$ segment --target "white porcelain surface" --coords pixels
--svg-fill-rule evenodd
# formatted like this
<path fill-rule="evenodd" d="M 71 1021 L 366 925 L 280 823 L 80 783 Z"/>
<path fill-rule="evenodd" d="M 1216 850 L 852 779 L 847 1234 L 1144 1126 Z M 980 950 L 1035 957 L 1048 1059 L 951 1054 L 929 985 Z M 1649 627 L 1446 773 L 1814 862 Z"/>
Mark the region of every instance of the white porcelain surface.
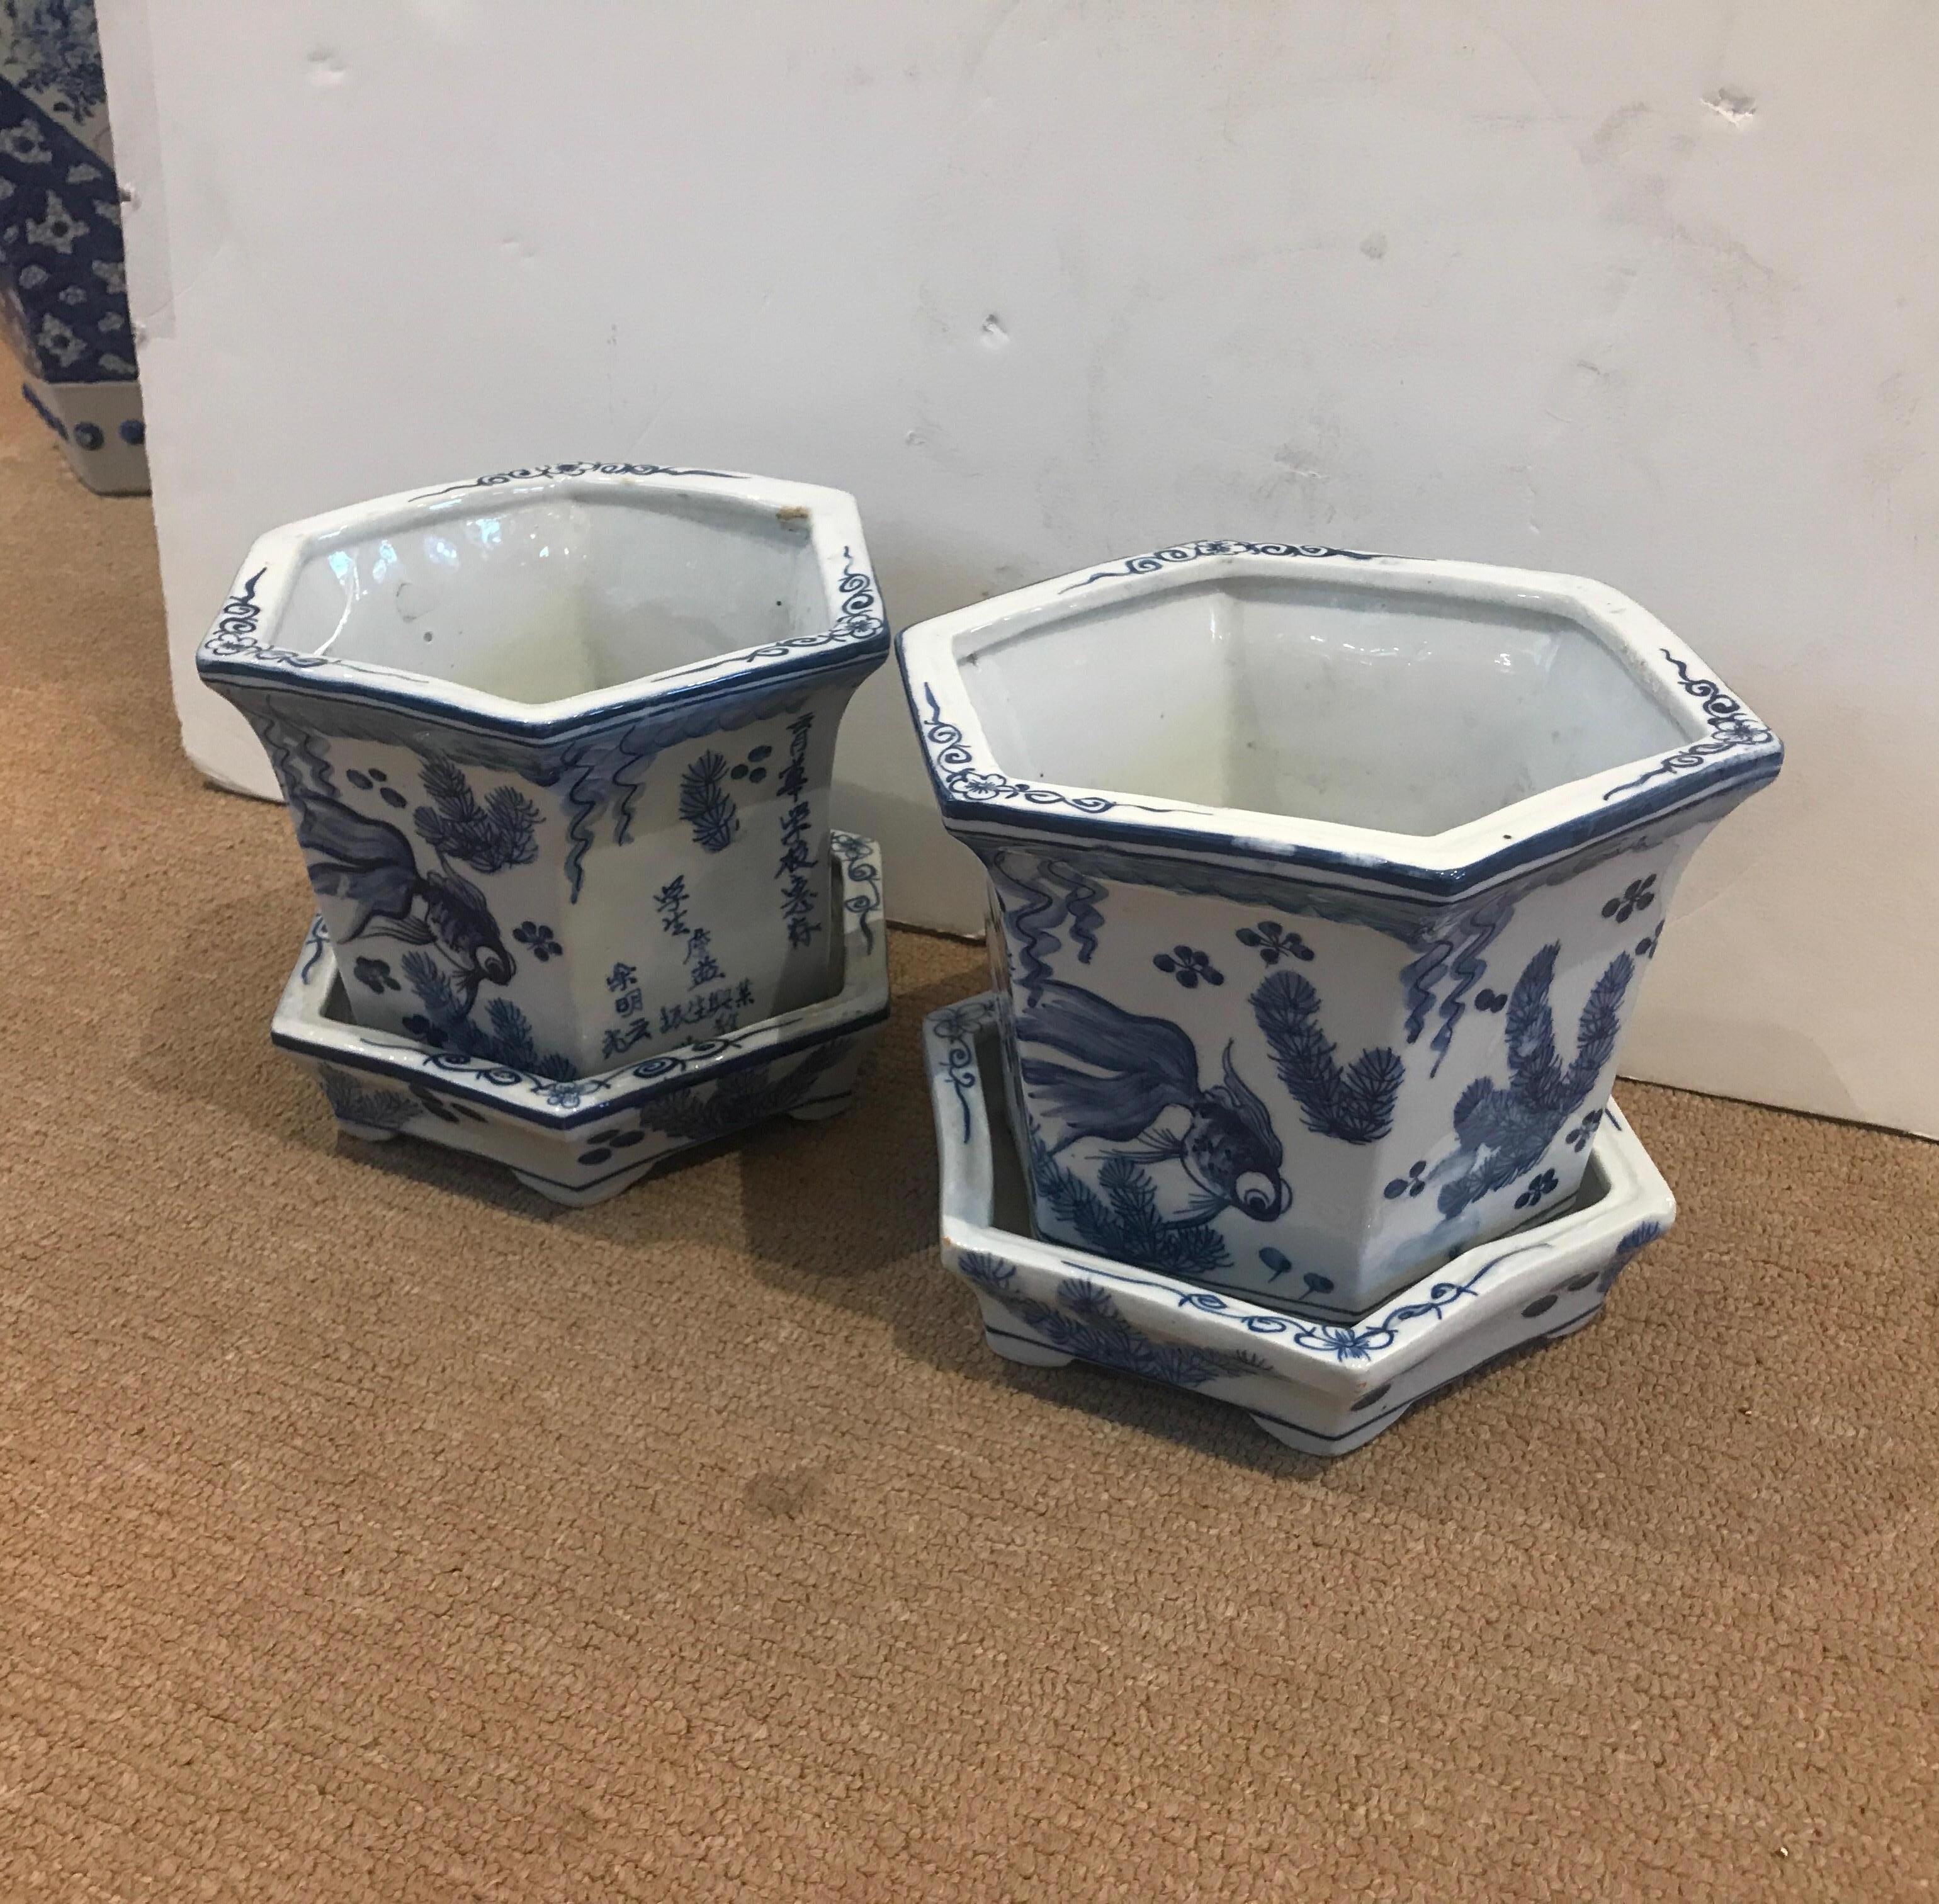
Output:
<path fill-rule="evenodd" d="M 852 690 L 886 656 L 887 635 L 852 501 L 840 492 L 735 475 L 632 465 L 561 465 L 436 486 L 288 526 L 257 543 L 198 658 L 202 675 L 248 715 L 275 764 L 358 1022 L 559 1078 L 590 1074 L 710 1033 L 723 1034 L 825 996 L 831 984 L 827 792 L 839 723 Z"/>
<path fill-rule="evenodd" d="M 564 1205 L 592 1204 L 618 1193 L 677 1153 L 779 1115 L 819 1121 L 845 1110 L 888 1010 L 887 944 L 875 842 L 837 832 L 830 840 L 840 949 L 836 996 L 723 1035 L 709 1037 L 594 1076 L 562 1081 L 480 1059 L 435 1049 L 350 1021 L 337 952 L 321 918 L 313 928 L 275 1013 L 272 1037 L 317 1077 L 344 1132 L 365 1141 L 384 1141 L 400 1132 L 507 1165 L 527 1187 Z"/>
<path fill-rule="evenodd" d="M 1035 1239 L 1027 1233 L 1022 1180 L 1012 1156 L 999 1067 L 1000 1001 L 993 993 L 939 1010 L 925 1022 L 925 1042 L 941 1166 L 942 1258 L 974 1290 L 991 1348 L 1015 1362 L 1053 1367 L 1078 1358 L 1158 1380 L 1245 1409 L 1268 1433 L 1303 1452 L 1337 1456 L 1365 1443 L 1439 1388 L 1511 1348 L 1573 1333 L 1596 1317 L 1626 1264 L 1675 1220 L 1674 1198 L 1613 1103 L 1600 1126 L 1582 1190 L 1572 1204 L 1514 1235 L 1470 1250 L 1357 1321 L 1343 1324 L 1300 1318 L 1198 1283 Z"/>
<path fill-rule="evenodd" d="M 1581 579 L 1284 545 L 1204 542 L 1082 571 L 907 630 L 899 653 L 946 824 L 981 856 L 991 879 L 991 945 L 1011 1032 L 1010 1109 L 1029 1150 L 1033 1224 L 1041 1236 L 1326 1317 L 1357 1316 L 1457 1254 L 1568 1201 L 1581 1183 L 1615 1071 L 1617 1050 L 1679 877 L 1711 824 L 1778 771 L 1777 739 L 1654 618 L 1613 592 Z"/>

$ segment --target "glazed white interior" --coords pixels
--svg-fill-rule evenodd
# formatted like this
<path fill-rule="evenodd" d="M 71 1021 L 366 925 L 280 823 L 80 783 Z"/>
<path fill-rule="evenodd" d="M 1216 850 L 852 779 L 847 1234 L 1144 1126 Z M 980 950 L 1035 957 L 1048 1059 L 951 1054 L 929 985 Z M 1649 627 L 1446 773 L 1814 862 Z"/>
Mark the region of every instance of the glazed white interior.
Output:
<path fill-rule="evenodd" d="M 1192 584 L 1044 617 L 958 650 L 963 678 L 998 766 L 1010 777 L 1424 836 L 1444 832 L 1536 794 L 1678 746 L 1688 730 L 1588 625 L 1542 608 L 1446 596 L 1364 574 L 1347 586 L 1310 579 L 1237 577 Z"/>
<path fill-rule="evenodd" d="M 522 702 L 544 703 L 605 689 L 755 645 L 825 630 L 835 617 L 802 516 L 729 498 L 647 492 L 506 497 L 495 510 L 490 489 L 464 492 L 461 512 L 406 511 L 393 521 L 339 535 L 305 557 L 278 638 L 300 650 L 394 668 Z"/>

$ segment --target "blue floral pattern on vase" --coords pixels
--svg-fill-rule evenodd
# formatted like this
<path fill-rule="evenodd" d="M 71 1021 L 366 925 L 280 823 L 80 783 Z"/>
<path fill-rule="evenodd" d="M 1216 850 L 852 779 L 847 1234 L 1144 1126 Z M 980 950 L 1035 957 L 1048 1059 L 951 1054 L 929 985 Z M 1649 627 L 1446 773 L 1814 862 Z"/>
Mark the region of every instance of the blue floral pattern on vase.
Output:
<path fill-rule="evenodd" d="M 1518 1209 L 1532 1208 L 1559 1188 L 1559 1181 L 1554 1170 L 1544 1170 L 1534 1177 L 1514 1200 L 1514 1207 Z"/>
<path fill-rule="evenodd" d="M 126 284 L 120 187 L 108 157 L 105 95 L 93 7 L 85 0 L 13 0 L 0 45 L 0 334 L 10 340 L 29 375 L 50 384 L 126 382 L 136 376 Z M 82 449 L 96 449 L 105 440 L 96 425 L 83 422 L 72 434 Z M 59 434 L 69 433 L 58 416 L 41 411 Z"/>
<path fill-rule="evenodd" d="M 1264 964 L 1270 967 L 1286 957 L 1310 963 L 1316 955 L 1298 932 L 1289 930 L 1276 921 L 1261 920 L 1256 926 L 1237 928 L 1234 935 L 1239 943 L 1256 952 Z"/>
<path fill-rule="evenodd" d="M 1383 1187 L 1383 1196 L 1389 1202 L 1405 1196 L 1417 1197 L 1423 1193 L 1428 1187 L 1426 1159 L 1420 1159 L 1411 1165 L 1405 1176 L 1390 1180 Z"/>
<path fill-rule="evenodd" d="M 537 961 L 542 964 L 562 955 L 565 949 L 549 925 L 528 920 L 514 929 L 513 940 L 525 947 Z"/>
<path fill-rule="evenodd" d="M 1609 900 L 1602 908 L 1602 917 L 1625 925 L 1634 914 L 1648 909 L 1654 903 L 1655 876 L 1652 875 L 1630 882 L 1622 892 Z"/>
<path fill-rule="evenodd" d="M 1209 953 L 1180 943 L 1169 952 L 1155 955 L 1152 962 L 1155 969 L 1173 978 L 1180 986 L 1190 990 L 1201 983 L 1221 986 L 1225 982 L 1224 974 L 1213 964 Z"/>
<path fill-rule="evenodd" d="M 354 961 L 352 970 L 355 980 L 374 994 L 401 989 L 398 981 L 394 976 L 388 961 L 367 956 L 358 956 Z"/>

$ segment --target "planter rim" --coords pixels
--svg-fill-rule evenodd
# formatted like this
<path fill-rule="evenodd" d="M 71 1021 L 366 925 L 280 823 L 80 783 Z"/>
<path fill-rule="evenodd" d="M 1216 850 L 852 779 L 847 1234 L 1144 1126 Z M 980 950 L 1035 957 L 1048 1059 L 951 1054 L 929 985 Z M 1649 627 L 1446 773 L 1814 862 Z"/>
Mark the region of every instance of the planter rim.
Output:
<path fill-rule="evenodd" d="M 528 743 L 540 742 L 699 702 L 873 669 L 888 653 L 890 635 L 853 497 L 840 490 L 731 472 L 620 463 L 568 462 L 519 469 L 404 491 L 282 525 L 256 539 L 196 656 L 197 672 L 212 685 L 362 699 L 452 725 Z M 350 539 L 478 514 L 489 498 L 589 500 L 629 495 L 708 497 L 804 522 L 833 614 L 827 629 L 748 647 L 550 702 L 524 702 L 376 662 L 341 660 L 275 645 L 272 635 L 302 567 L 309 558 Z M 271 640 L 257 638 L 266 623 Z"/>
<path fill-rule="evenodd" d="M 326 1006 L 339 976 L 335 947 L 318 915 L 275 1007 L 270 1035 L 275 1046 L 344 1069 L 435 1090 L 544 1130 L 565 1132 L 630 1110 L 657 1098 L 826 1043 L 834 1036 L 884 1023 L 889 1012 L 887 934 L 881 894 L 879 848 L 875 841 L 838 831 L 830 834 L 832 907 L 841 922 L 842 984 L 835 995 L 720 1037 L 693 1041 L 637 1062 L 571 1080 L 556 1081 L 510 1067 L 431 1049 L 409 1038 L 327 1015 Z"/>
<path fill-rule="evenodd" d="M 1458 900 L 1502 879 L 1691 807 L 1742 797 L 1776 776 L 1783 760 L 1782 742 L 1670 629 L 1618 591 L 1583 577 L 1466 562 L 1387 556 L 1320 546 L 1216 541 L 1184 543 L 1052 578 L 905 629 L 896 640 L 905 686 L 945 827 L 966 842 L 1132 848 L 1143 856 L 1298 873 L 1309 883 L 1438 903 Z M 1397 583 L 1415 594 L 1554 613 L 1585 627 L 1684 733 L 1683 745 L 1545 790 L 1435 835 L 1406 834 L 1249 810 L 1129 796 L 1107 789 L 1014 778 L 1000 769 L 966 688 L 962 663 L 985 643 L 1101 606 L 1229 578 L 1284 579 L 1292 575 L 1368 591 Z"/>
<path fill-rule="evenodd" d="M 1136 1266 L 1000 1226 L 996 1222 L 993 1129 L 983 1089 L 979 1042 L 1000 1034 L 996 994 L 985 993 L 932 1013 L 925 1022 L 925 1043 L 942 1175 L 941 1238 L 949 1266 L 961 1275 L 960 1256 L 980 1254 L 1036 1273 L 1097 1278 L 1122 1306 L 1126 1318 L 1159 1335 L 1247 1351 L 1279 1375 L 1338 1397 L 1361 1397 L 1388 1383 L 1435 1348 L 1447 1316 L 1481 1317 L 1524 1300 L 1530 1287 L 1592 1258 L 1600 1266 L 1667 1233 L 1677 1215 L 1673 1193 L 1612 1098 L 1597 1134 L 1591 1156 L 1607 1187 L 1594 1203 L 1467 1249 L 1351 1321 L 1310 1320 L 1208 1285 Z"/>

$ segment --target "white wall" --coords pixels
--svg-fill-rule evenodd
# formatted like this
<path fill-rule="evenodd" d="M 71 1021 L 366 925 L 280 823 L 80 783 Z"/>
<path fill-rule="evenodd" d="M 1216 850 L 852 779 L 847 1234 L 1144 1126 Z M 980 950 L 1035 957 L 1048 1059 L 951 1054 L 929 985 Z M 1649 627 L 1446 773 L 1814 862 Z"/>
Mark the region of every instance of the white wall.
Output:
<path fill-rule="evenodd" d="M 1636 595 L 1710 658 L 1792 744 L 1786 777 L 1721 830 L 1691 876 L 1627 1051 L 1627 1070 L 1699 1087 L 1939 1132 L 1939 1016 L 1928 1002 L 1939 879 L 1934 730 L 1939 224 L 1939 14 L 1922 0 L 1645 0 L 1587 8 L 1540 0 L 1231 0 L 1187 9 L 1156 0 L 552 1 L 543 8 L 428 0 L 102 2 L 131 260 L 171 628 L 190 752 L 217 779 L 267 789 L 245 730 L 193 684 L 187 657 L 254 532 L 364 495 L 537 459 L 685 460 L 833 483 L 857 492 L 897 623 L 1085 561 L 1186 536 L 1280 537 L 1584 571 Z M 860 701 L 844 746 L 851 818 L 885 837 L 897 912 L 968 927 L 979 916 L 967 863 L 942 844 L 892 681 Z"/>

